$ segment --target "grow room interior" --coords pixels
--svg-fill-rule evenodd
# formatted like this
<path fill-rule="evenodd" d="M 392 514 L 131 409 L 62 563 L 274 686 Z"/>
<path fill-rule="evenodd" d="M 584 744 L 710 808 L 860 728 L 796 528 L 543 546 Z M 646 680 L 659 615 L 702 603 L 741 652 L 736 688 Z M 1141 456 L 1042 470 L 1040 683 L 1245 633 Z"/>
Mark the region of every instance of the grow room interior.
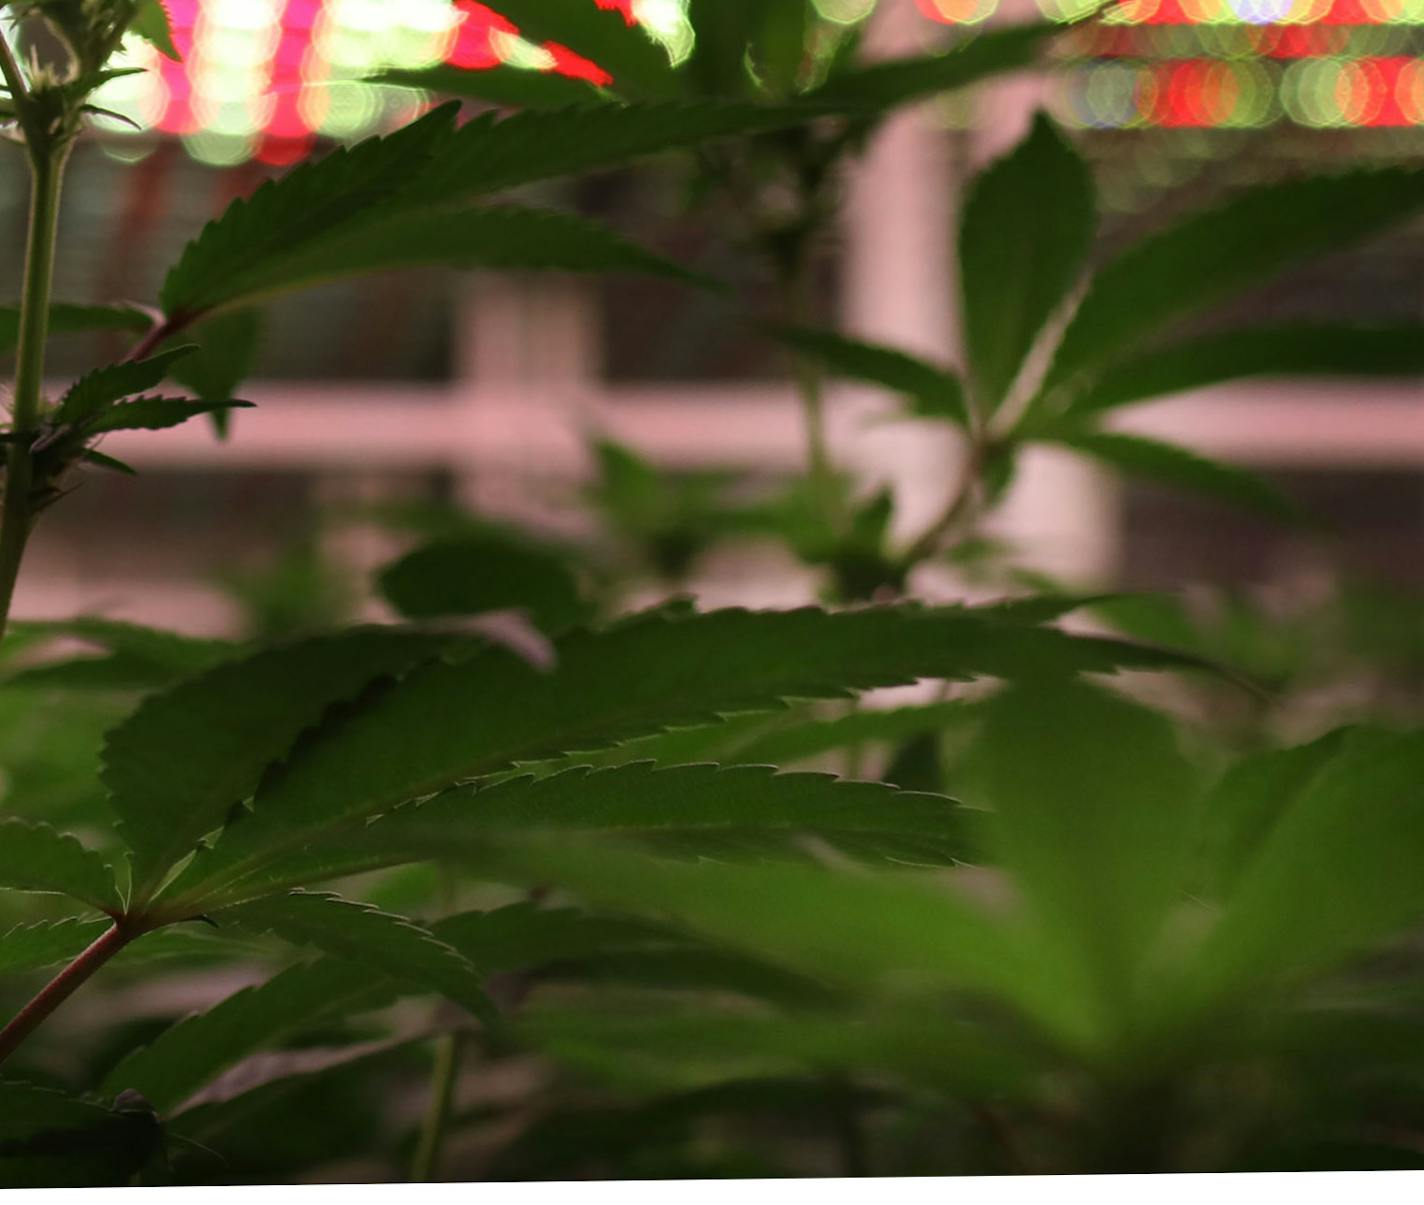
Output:
<path fill-rule="evenodd" d="M 0 517 L 0 1187 L 1402 1169 L 1424 1170 L 1424 0 L 311 0 L 0 0 L 0 118 L 13 153 L 0 193 L 11 292 L 0 307 L 7 390 Z"/>
<path fill-rule="evenodd" d="M 670 470 L 746 469 L 772 480 L 800 462 L 798 411 L 780 353 L 719 311 L 715 298 L 663 282 L 425 271 L 327 287 L 271 306 L 245 411 L 224 443 L 196 424 L 152 439 L 112 438 L 143 474 L 135 481 L 87 480 L 45 525 L 19 593 L 18 613 L 36 617 L 96 611 L 201 631 L 241 625 L 244 592 L 319 559 L 338 577 L 381 562 L 392 536 L 349 517 L 378 503 L 428 501 L 578 532 L 577 493 L 592 471 L 588 447 L 595 432 L 624 442 Z M 1067 127 L 1096 172 L 1107 251 L 1241 185 L 1321 163 L 1405 162 L 1424 146 L 1424 10 L 1410 0 L 1132 0 L 1113 21 L 1083 33 L 1045 67 L 895 118 L 856 165 L 840 231 L 825 271 L 825 316 L 863 337 L 952 359 L 956 326 L 952 222 L 964 180 L 1015 142 L 1040 106 Z M 66 197 L 58 295 L 99 303 L 152 294 L 157 270 L 227 201 L 300 160 L 402 122 L 434 99 L 415 90 L 364 82 L 381 67 L 517 65 L 598 80 L 600 68 L 561 48 L 536 46 L 484 6 L 463 0 L 168 0 L 180 63 L 134 39 L 125 62 L 153 69 L 107 85 L 102 137 L 79 148 Z M 1290 382 L 1248 380 L 1178 396 L 1132 415 L 1125 424 L 1267 472 L 1334 514 L 1349 534 L 1333 551 L 1362 573 L 1408 582 L 1424 499 L 1424 434 L 1413 381 Z M 1329 577 L 1318 542 L 1212 505 L 1117 481 L 1066 456 L 1034 453 L 996 522 L 1028 564 L 1073 585 L 1271 587 Z M 1254 291 L 1235 318 L 1305 319 L 1325 310 L 1371 321 L 1419 317 L 1424 240 L 1417 224 Z M 829 438 L 867 489 L 893 484 L 899 530 L 910 531 L 935 512 L 952 486 L 954 440 L 922 424 L 878 422 L 887 399 L 864 386 L 833 385 Z M 1045 0 L 905 0 L 822 0 L 820 11 L 847 24 L 867 19 L 877 54 L 926 49 L 947 35 L 1060 12 Z M 675 170 L 655 165 L 549 192 L 695 257 L 711 240 L 686 209 Z M 815 596 L 815 581 L 776 551 L 747 540 L 696 566 L 697 588 L 709 602 L 786 603 Z M 680 55 L 690 35 L 678 0 L 635 0 L 628 11 Z M 118 346 L 111 334 L 61 340 L 49 367 L 58 379 Z M 23 178 L 13 172 L 0 181 L 5 227 L 17 263 L 25 209 Z M 924 590 L 963 590 L 964 582 L 929 574 Z"/>

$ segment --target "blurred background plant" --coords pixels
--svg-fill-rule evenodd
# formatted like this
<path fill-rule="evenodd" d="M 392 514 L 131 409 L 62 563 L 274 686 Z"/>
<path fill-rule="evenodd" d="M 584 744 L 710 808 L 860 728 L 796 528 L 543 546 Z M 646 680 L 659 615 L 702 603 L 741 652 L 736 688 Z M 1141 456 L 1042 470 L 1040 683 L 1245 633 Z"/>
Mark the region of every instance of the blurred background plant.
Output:
<path fill-rule="evenodd" d="M 7 820 L 0 872 L 28 894 L 0 892 L 0 1001 L 9 1015 L 100 931 L 55 889 L 154 924 L 13 1055 L 0 1086 L 0 1183 L 75 1183 L 1083 1172 L 1418 1166 L 1424 1153 L 1420 1067 L 1420 606 L 1407 549 L 1418 543 L 1419 175 L 1411 12 L 1273 13 L 1271 23 L 1136 2 L 1096 15 L 817 1 L 169 4 L 117 5 L 136 30 L 74 155 L 52 314 L 54 375 L 192 339 L 170 376 L 218 426 L 105 437 L 138 481 L 81 479 L 39 525 L 0 666 L 4 813 L 55 825 L 101 858 Z M 252 205 L 294 242 L 269 257 L 237 207 L 177 257 L 211 211 L 340 143 L 397 128 L 386 154 L 437 147 L 446 173 L 414 177 L 441 201 L 342 242 L 360 204 L 326 172 L 334 234 L 286 221 L 290 182 Z M 713 607 L 969 600 L 991 608 L 746 615 Z M 83 13 L 46 3 L 4 6 L 7 39 L 43 42 Z M 135 783 L 184 805 L 204 770 L 224 785 L 192 818 L 144 826 Z M 565 203 L 567 226 L 454 205 L 513 186 L 531 204 Z M 291 913 L 337 906 L 280 889 L 327 884 L 386 913 Z M 1063 671 L 1186 668 L 1196 659 L 1227 671 L 1121 675 L 1110 691 Z M 370 641 L 359 622 L 395 622 L 433 662 Z M 1186 654 L 1051 635 L 1057 620 Z M 662 257 L 571 216 L 573 207 L 657 245 Z M 328 692 L 302 716 L 301 666 Z M 274 723 L 268 748 L 223 744 Z M 1311 464 L 1263 477 L 1236 461 Z M 527 267 L 593 270 L 577 284 Z M 372 286 L 347 274 L 404 265 Z M 604 128 L 561 112 L 596 104 Z M 263 405 L 227 420 L 235 392 Z M 484 270 L 458 286 L 441 265 Z"/>

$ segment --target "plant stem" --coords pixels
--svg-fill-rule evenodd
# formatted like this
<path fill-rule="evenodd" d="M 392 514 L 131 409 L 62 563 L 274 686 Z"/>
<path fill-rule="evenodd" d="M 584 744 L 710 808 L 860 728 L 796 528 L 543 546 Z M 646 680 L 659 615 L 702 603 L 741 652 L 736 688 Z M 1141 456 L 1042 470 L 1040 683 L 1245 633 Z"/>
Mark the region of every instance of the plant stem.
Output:
<path fill-rule="evenodd" d="M 979 499 L 986 452 L 977 437 L 971 436 L 971 444 L 965 462 L 959 487 L 950 499 L 943 512 L 907 550 L 904 558 L 907 563 L 914 564 L 933 555 L 945 538 L 973 522 L 979 507 Z"/>
<path fill-rule="evenodd" d="M 62 138 L 58 147 L 29 146 L 32 188 L 11 427 L 12 440 L 8 449 L 2 514 L 0 518 L 0 639 L 6 629 L 21 561 L 33 524 L 29 501 L 33 484 L 33 460 L 28 438 L 38 430 L 61 195 L 69 144 Z"/>
<path fill-rule="evenodd" d="M 807 473 L 813 494 L 825 508 L 833 525 L 838 525 L 840 517 L 834 481 L 835 471 L 827 440 L 824 399 L 824 370 L 813 356 L 793 352 L 795 378 L 802 409 L 806 441 Z M 809 256 L 803 250 L 795 256 L 796 262 L 786 273 L 783 289 L 783 309 L 788 324 L 798 327 L 807 325 L 811 320 L 808 279 L 810 273 Z"/>
<path fill-rule="evenodd" d="M 34 1030 L 97 971 L 141 932 L 117 920 L 113 926 L 97 939 L 51 980 L 0 1032 L 0 1063 L 4 1062 Z"/>
<path fill-rule="evenodd" d="M 153 326 L 133 348 L 124 359 L 131 362 L 149 358 L 157 352 L 165 342 L 186 330 L 194 320 L 184 315 L 168 316 Z"/>
<path fill-rule="evenodd" d="M 453 1104 L 454 1093 L 463 1053 L 462 1034 L 452 1033 L 438 1039 L 435 1046 L 435 1063 L 431 1084 L 431 1096 L 412 1164 L 409 1180 L 413 1183 L 426 1183 L 434 1181 L 438 1175 L 441 1152 Z"/>

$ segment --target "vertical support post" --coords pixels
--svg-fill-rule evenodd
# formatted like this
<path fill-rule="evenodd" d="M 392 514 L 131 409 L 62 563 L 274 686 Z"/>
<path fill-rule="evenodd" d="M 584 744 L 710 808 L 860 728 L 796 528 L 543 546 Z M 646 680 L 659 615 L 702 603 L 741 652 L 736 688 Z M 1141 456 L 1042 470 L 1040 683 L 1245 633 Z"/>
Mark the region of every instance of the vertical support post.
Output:
<path fill-rule="evenodd" d="M 900 112 L 885 123 L 851 176 L 845 211 L 842 323 L 847 333 L 943 361 L 956 358 L 956 295 L 950 239 L 954 210 L 951 141 L 927 119 L 924 108 Z M 840 461 L 855 468 L 871 482 L 895 484 L 897 500 L 896 532 L 906 537 L 924 527 L 942 508 L 948 486 L 944 467 L 957 459 L 957 439 L 950 433 L 919 424 L 864 426 L 865 411 L 832 404 L 828 415 L 832 444 Z M 866 52 L 877 57 L 897 57 L 922 51 L 935 31 L 912 0 L 882 0 L 867 35 Z"/>

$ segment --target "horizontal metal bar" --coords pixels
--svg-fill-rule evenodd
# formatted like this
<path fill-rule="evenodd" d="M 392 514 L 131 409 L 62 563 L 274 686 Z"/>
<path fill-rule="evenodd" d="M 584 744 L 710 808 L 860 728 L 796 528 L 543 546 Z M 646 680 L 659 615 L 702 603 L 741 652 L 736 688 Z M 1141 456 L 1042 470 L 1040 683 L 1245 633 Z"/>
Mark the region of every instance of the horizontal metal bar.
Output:
<path fill-rule="evenodd" d="M 104 451 L 144 467 L 233 470 L 459 470 L 491 465 L 526 466 L 547 475 L 579 475 L 585 464 L 586 438 L 601 431 L 669 464 L 688 466 L 735 465 L 781 471 L 799 464 L 803 453 L 798 406 L 788 390 L 774 385 L 674 386 L 540 392 L 495 388 L 459 390 L 445 387 L 316 385 L 268 383 L 245 390 L 260 408 L 236 415 L 232 439 L 219 443 L 204 422 L 165 432 L 123 432 L 107 437 Z M 1412 384 L 1269 383 L 1211 390 L 1126 411 L 1113 421 L 1121 429 L 1181 443 L 1205 454 L 1266 467 L 1424 467 L 1424 389 Z M 846 390 L 832 395 L 832 441 L 853 456 L 865 439 L 866 424 L 885 408 L 870 391 Z"/>

